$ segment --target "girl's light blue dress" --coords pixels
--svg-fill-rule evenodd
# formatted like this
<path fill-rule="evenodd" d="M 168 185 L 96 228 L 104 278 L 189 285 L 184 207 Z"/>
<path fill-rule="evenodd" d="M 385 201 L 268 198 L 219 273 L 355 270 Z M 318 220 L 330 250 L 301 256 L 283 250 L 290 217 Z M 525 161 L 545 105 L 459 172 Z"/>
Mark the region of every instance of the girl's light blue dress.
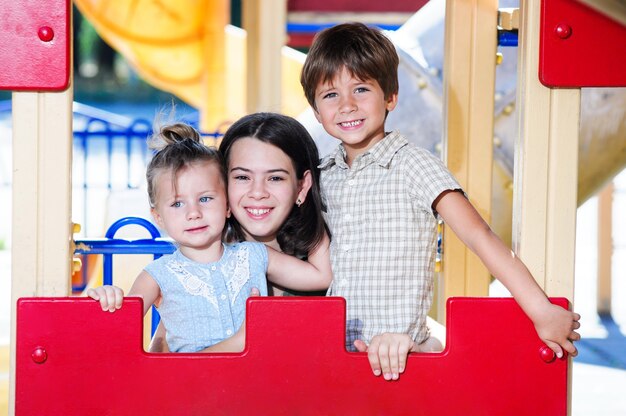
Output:
<path fill-rule="evenodd" d="M 268 260 L 267 248 L 263 244 L 254 242 L 241 242 L 224 245 L 224 252 L 220 261 L 205 264 L 196 262 L 187 258 L 178 250 L 172 254 L 164 256 L 150 263 L 145 269 L 155 280 L 160 287 L 162 299 L 158 310 L 166 330 L 166 339 L 171 352 L 196 352 L 230 337 L 239 329 L 245 318 L 245 304 L 252 288 L 257 288 L 263 297 L 267 295 L 266 275 Z"/>

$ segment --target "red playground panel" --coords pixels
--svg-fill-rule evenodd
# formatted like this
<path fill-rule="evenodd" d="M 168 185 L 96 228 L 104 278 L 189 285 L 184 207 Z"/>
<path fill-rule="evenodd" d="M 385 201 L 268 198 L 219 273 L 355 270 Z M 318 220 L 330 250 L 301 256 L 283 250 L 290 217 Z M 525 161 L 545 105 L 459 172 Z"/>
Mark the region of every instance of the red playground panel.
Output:
<path fill-rule="evenodd" d="M 542 0 L 539 66 L 539 79 L 547 87 L 579 88 L 584 87 L 626 87 L 626 27 L 618 21 L 591 8 L 579 1 L 565 0 Z"/>
<path fill-rule="evenodd" d="M 83 298 L 21 298 L 17 304 L 16 415 L 303 415 L 510 415 L 555 416 L 567 414 L 567 359 L 542 358 L 542 344 L 531 323 L 513 299 L 499 298 L 453 298 L 448 301 L 447 348 L 443 353 L 410 355 L 405 373 L 397 381 L 389 382 L 372 374 L 365 353 L 349 353 L 344 349 L 345 301 L 341 298 L 250 298 L 247 305 L 247 349 L 241 353 L 197 354 L 152 354 L 142 351 L 142 307 L 139 298 L 127 298 L 122 309 L 114 313 L 104 313 L 94 300 Z M 567 299 L 559 298 L 551 301 L 567 308 Z"/>
<path fill-rule="evenodd" d="M 7 0 L 2 3 L 0 15 L 0 90 L 49 91 L 63 91 L 69 86 L 70 63 L 70 0 Z"/>

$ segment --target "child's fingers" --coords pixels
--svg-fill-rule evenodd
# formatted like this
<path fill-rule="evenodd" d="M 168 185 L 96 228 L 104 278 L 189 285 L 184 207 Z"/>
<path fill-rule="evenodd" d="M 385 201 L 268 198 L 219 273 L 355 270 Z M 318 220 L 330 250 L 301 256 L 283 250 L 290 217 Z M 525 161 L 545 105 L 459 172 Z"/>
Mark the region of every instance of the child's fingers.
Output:
<path fill-rule="evenodd" d="M 572 330 L 568 338 L 570 341 L 578 341 L 581 339 L 581 335 L 575 331 Z"/>
<path fill-rule="evenodd" d="M 573 357 L 577 356 L 578 352 L 577 349 L 573 343 L 573 342 L 568 340 L 562 344 L 562 348 L 564 349 Z"/>
<path fill-rule="evenodd" d="M 378 370 L 378 374 L 382 374 L 385 380 L 391 380 L 391 370 L 389 362 L 389 344 L 385 343 L 378 343 L 374 344 L 374 340 L 373 339 L 367 351 L 367 357 L 369 358 L 374 374 L 377 374 L 377 368 Z"/>
<path fill-rule="evenodd" d="M 93 288 L 89 288 L 86 293 L 86 297 L 87 296 L 95 300 L 99 300 L 100 298 L 98 291 L 97 291 Z"/>
<path fill-rule="evenodd" d="M 113 312 L 116 310 L 121 308 L 123 299 L 123 292 L 118 288 L 114 286 L 108 286 L 104 288 L 104 296 L 100 300 L 103 310 L 108 310 L 109 312 Z"/>
<path fill-rule="evenodd" d="M 563 356 L 563 350 L 559 344 L 554 342 L 549 341 L 545 341 L 546 345 L 555 353 L 557 358 L 562 358 Z"/>
<path fill-rule="evenodd" d="M 360 340 L 355 340 L 353 344 L 355 348 L 356 348 L 358 352 L 366 352 L 368 351 L 368 347 L 366 343 L 364 341 Z"/>
<path fill-rule="evenodd" d="M 260 296 L 260 292 L 258 288 L 254 287 L 250 289 L 250 295 L 248 296 Z"/>
<path fill-rule="evenodd" d="M 401 344 L 398 351 L 398 370 L 399 374 L 403 373 L 405 371 L 407 359 L 409 353 L 413 347 L 415 342 L 411 340 L 408 344 Z"/>
<path fill-rule="evenodd" d="M 391 380 L 396 380 L 399 378 L 400 358 L 399 349 L 402 345 L 398 343 L 393 344 L 389 345 L 389 371 L 390 369 Z"/>
<path fill-rule="evenodd" d="M 368 359 L 369 363 L 374 375 L 379 377 L 382 373 L 381 364 L 379 358 L 379 341 L 377 337 L 373 337 L 371 344 L 365 348 L 368 354 Z M 355 345 L 356 347 L 356 340 Z"/>

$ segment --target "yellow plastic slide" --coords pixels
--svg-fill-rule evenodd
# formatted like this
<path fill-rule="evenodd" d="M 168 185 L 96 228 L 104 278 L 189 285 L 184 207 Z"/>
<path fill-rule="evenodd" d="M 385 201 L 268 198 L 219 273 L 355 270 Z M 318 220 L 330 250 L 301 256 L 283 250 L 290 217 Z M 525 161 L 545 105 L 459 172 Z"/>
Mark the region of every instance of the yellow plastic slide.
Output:
<path fill-rule="evenodd" d="M 229 0 L 74 0 L 81 12 L 92 24 L 103 39 L 124 56 L 143 79 L 158 88 L 172 93 L 192 106 L 203 110 L 211 121 L 202 123 L 206 129 L 214 129 L 245 114 L 246 56 L 244 31 L 227 25 L 229 18 Z M 289 48 L 284 48 L 282 69 L 283 73 L 283 112 L 295 116 L 308 107 L 299 84 L 299 73 L 305 55 Z"/>

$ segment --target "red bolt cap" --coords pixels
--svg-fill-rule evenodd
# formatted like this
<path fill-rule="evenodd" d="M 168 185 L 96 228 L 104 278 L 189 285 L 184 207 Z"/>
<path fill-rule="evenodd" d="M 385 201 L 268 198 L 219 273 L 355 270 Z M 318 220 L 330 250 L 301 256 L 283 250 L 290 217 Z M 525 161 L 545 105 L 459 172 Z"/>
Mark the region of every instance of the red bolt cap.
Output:
<path fill-rule="evenodd" d="M 50 42 L 54 37 L 54 32 L 52 28 L 48 26 L 41 26 L 38 31 L 38 35 L 40 39 L 41 40 L 45 42 Z"/>
<path fill-rule="evenodd" d="M 32 358 L 35 363 L 40 364 L 44 363 L 47 359 L 47 353 L 43 347 L 36 347 L 33 351 L 31 355 Z"/>
<path fill-rule="evenodd" d="M 570 37 L 572 32 L 572 27 L 567 24 L 563 23 L 559 23 L 555 28 L 554 31 L 557 37 L 561 38 L 562 39 L 566 39 Z"/>
<path fill-rule="evenodd" d="M 542 359 L 547 363 L 551 363 L 556 357 L 556 355 L 553 350 L 552 350 L 548 347 L 544 345 L 540 348 L 539 352 Z"/>

